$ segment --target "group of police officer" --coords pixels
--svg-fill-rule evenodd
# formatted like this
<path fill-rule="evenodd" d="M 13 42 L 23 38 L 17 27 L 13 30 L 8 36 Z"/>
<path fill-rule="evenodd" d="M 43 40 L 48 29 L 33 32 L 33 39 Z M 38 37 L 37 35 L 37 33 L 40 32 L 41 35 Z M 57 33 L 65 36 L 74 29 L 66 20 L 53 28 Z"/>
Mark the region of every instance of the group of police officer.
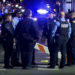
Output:
<path fill-rule="evenodd" d="M 57 18 L 54 13 L 49 14 L 49 16 L 47 22 L 47 23 L 44 27 L 42 38 L 43 40 L 41 41 L 44 41 L 45 37 L 47 39 L 48 43 L 48 47 L 50 54 L 50 64 L 48 65 L 51 65 L 47 68 L 55 68 L 56 65 L 58 65 L 58 51 L 62 52 L 61 53 L 61 60 L 59 66 L 60 69 L 64 68 L 65 65 L 70 66 L 71 65 L 75 65 L 75 40 L 74 42 L 75 38 L 75 34 L 74 36 L 75 32 L 75 13 L 73 12 L 70 17 L 71 17 L 69 21 L 69 19 L 66 19 L 66 15 L 64 11 L 62 11 L 60 12 L 60 16 L 61 17 Z M 65 62 L 65 57 L 67 54 L 67 65 Z"/>
<path fill-rule="evenodd" d="M 34 46 L 36 42 L 39 38 L 39 36 L 37 24 L 33 19 L 32 16 L 32 11 L 28 9 L 26 9 L 24 15 L 23 13 L 23 17 L 18 17 L 21 15 L 19 12 L 20 15 L 13 18 L 14 22 L 13 23 L 11 14 L 6 14 L 4 17 L 3 23 L 2 26 L 2 34 L 1 34 L 2 36 L 3 46 L 5 54 L 4 55 L 4 68 L 8 69 L 12 68 L 17 65 L 18 66 L 22 66 L 23 69 L 29 69 L 31 67 L 33 55 Z M 67 60 L 68 58 L 67 65 L 75 65 L 75 37 L 74 39 L 75 35 L 75 31 L 74 27 L 75 23 L 75 17 L 73 12 L 72 14 L 71 21 L 67 20 L 65 17 L 65 13 L 66 12 L 62 11 L 60 13 L 60 18 L 57 18 L 54 13 L 51 12 L 49 15 L 48 19 L 47 17 L 46 25 L 44 27 L 42 37 L 41 39 L 45 39 L 46 38 L 48 42 L 48 46 L 50 54 L 50 66 L 47 68 L 55 68 L 56 64 L 58 64 L 58 52 L 60 49 L 61 53 L 61 60 L 59 68 L 64 68 L 65 64 L 65 57 L 67 53 Z M 21 54 L 21 60 L 22 64 L 19 63 L 19 51 Z M 16 44 L 16 48 L 13 49 L 15 42 Z M 16 49 L 15 51 L 13 50 Z"/>
<path fill-rule="evenodd" d="M 5 14 L 3 20 L 2 26 L 1 28 L 2 32 L 1 34 L 2 38 L 2 42 L 4 50 L 4 68 L 9 69 L 14 67 L 15 66 L 22 66 L 23 69 L 31 68 L 30 67 L 32 63 L 33 51 L 33 50 L 35 42 L 38 40 L 38 32 L 35 21 L 34 22 L 32 16 L 31 18 L 32 14 L 32 11 L 28 9 L 27 8 L 23 16 L 19 17 L 21 14 L 22 13 L 15 13 L 19 15 L 18 17 L 17 15 L 13 18 L 13 22 L 12 19 L 12 15 L 10 14 Z M 19 51 L 21 54 L 21 58 L 22 64 L 19 63 Z"/>

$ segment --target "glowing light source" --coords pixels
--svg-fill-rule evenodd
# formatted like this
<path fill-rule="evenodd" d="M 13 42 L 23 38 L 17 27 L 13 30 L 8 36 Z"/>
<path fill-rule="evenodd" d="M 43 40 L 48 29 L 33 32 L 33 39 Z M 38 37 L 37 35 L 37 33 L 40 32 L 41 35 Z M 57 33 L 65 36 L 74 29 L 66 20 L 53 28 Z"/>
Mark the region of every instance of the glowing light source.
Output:
<path fill-rule="evenodd" d="M 51 7 L 47 5 L 47 8 L 49 8 Z"/>
<path fill-rule="evenodd" d="M 0 26 L 1 28 L 1 23 Z"/>
<path fill-rule="evenodd" d="M 11 4 L 8 4 L 8 6 L 11 6 Z"/>
<path fill-rule="evenodd" d="M 16 4 L 15 7 L 18 7 L 20 5 Z"/>
<path fill-rule="evenodd" d="M 6 0 L 3 0 L 4 3 Z"/>
<path fill-rule="evenodd" d="M 23 6 L 19 6 L 20 10 L 22 7 Z"/>
<path fill-rule="evenodd" d="M 56 11 L 56 9 L 52 9 L 54 10 L 55 13 Z"/>
<path fill-rule="evenodd" d="M 25 9 L 22 9 L 21 12 L 25 12 Z"/>
<path fill-rule="evenodd" d="M 50 5 L 48 4 L 46 4 L 48 9 L 49 7 L 50 9 Z"/>
<path fill-rule="evenodd" d="M 48 13 L 49 12 L 45 9 L 39 9 L 36 11 L 40 14 L 44 14 L 43 15 Z"/>
<path fill-rule="evenodd" d="M 21 3 L 23 0 L 20 0 Z"/>
<path fill-rule="evenodd" d="M 35 17 L 32 19 L 35 21 L 39 20 Z"/>

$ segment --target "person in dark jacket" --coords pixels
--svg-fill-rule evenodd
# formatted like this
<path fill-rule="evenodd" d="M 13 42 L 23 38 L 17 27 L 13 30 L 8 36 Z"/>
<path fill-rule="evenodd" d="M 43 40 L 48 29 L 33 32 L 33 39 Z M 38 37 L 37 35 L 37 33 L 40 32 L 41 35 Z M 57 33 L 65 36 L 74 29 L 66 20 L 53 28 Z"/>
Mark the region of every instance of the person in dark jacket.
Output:
<path fill-rule="evenodd" d="M 57 21 L 54 17 L 54 12 L 52 12 L 49 14 L 49 18 L 47 19 L 47 23 L 44 27 L 43 31 L 42 40 L 46 38 L 47 39 L 48 47 L 50 54 L 50 60 L 49 67 L 48 68 L 52 67 L 53 68 L 52 64 L 53 66 L 53 58 L 54 46 L 54 30 L 56 29 L 54 29 L 56 25 Z M 50 65 L 51 65 L 51 66 L 50 67 Z"/>
<path fill-rule="evenodd" d="M 35 41 L 38 39 L 38 33 L 37 28 L 34 21 L 33 22 L 31 15 L 32 17 L 32 11 L 28 9 L 26 9 L 24 15 L 24 19 L 21 21 L 19 23 L 16 28 L 15 33 L 16 38 L 19 40 L 20 48 L 21 53 L 22 67 L 23 69 L 27 69 L 30 68 L 30 67 L 32 63 L 33 50 Z"/>
<path fill-rule="evenodd" d="M 6 14 L 4 18 L 4 21 L 2 25 L 2 38 L 3 42 L 4 54 L 4 68 L 7 68 L 8 69 L 13 67 L 10 65 L 10 58 L 12 58 L 13 48 L 13 36 L 14 30 L 12 24 L 12 18 L 11 14 Z"/>
<path fill-rule="evenodd" d="M 71 18 L 70 19 L 72 31 L 70 39 L 67 44 L 67 66 L 75 65 L 75 12 L 72 12 L 71 14 Z"/>

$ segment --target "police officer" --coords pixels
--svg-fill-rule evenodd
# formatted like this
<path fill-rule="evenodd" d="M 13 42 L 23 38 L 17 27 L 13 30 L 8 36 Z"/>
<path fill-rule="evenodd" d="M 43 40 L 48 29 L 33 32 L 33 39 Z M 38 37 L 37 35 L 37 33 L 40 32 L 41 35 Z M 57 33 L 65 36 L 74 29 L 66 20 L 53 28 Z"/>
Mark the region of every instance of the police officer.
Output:
<path fill-rule="evenodd" d="M 54 45 L 54 29 L 56 25 L 56 19 L 54 17 L 54 13 L 52 11 L 49 15 L 48 19 L 47 20 L 47 24 L 45 25 L 43 30 L 42 41 L 45 39 L 47 39 L 49 52 L 50 52 L 50 64 L 48 65 L 52 65 L 47 68 L 51 68 L 50 67 L 52 68 L 54 67 L 53 64 L 53 57 Z"/>
<path fill-rule="evenodd" d="M 68 46 L 67 51 L 67 58 L 68 56 L 67 61 L 68 59 L 67 64 L 68 66 L 75 65 L 75 12 L 72 12 L 71 15 L 71 19 L 70 19 L 72 31 L 70 39 L 68 43 L 68 45 L 67 48 Z"/>
<path fill-rule="evenodd" d="M 38 34 L 37 31 L 38 33 L 34 20 L 33 22 L 31 15 L 32 17 L 32 11 L 30 9 L 26 9 L 24 15 L 24 19 L 20 22 L 19 23 L 16 28 L 15 34 L 18 39 L 19 39 L 20 43 L 21 59 L 22 61 L 22 67 L 23 69 L 27 69 L 30 68 L 30 67 L 32 63 L 32 58 L 33 54 L 32 56 L 33 53 L 34 43 L 38 38 Z"/>
<path fill-rule="evenodd" d="M 20 52 L 19 44 L 19 40 L 14 36 L 14 44 L 13 48 L 14 52 L 13 50 L 12 63 L 10 63 L 14 66 L 21 66 L 21 63 L 19 62 Z M 22 18 L 22 12 L 20 10 L 16 10 L 14 14 L 12 25 L 13 25 L 14 31 L 15 32 L 17 26 L 20 20 L 21 22 Z"/>
<path fill-rule="evenodd" d="M 54 10 L 53 16 L 54 14 L 54 19 L 57 21 L 59 21 L 59 17 L 58 17 L 56 12 Z M 58 65 L 58 55 L 57 53 L 56 65 Z"/>
<path fill-rule="evenodd" d="M 4 20 L 4 21 L 2 25 L 2 37 L 3 41 L 4 55 L 4 68 L 7 68 L 8 69 L 13 67 L 10 65 L 10 58 L 12 58 L 13 48 L 13 36 L 14 30 L 12 24 L 12 18 L 11 14 L 6 14 Z"/>
<path fill-rule="evenodd" d="M 58 21 L 56 26 L 55 27 L 55 31 L 54 29 L 55 35 L 55 44 L 54 49 L 55 47 L 53 54 L 53 61 L 52 59 L 53 63 L 53 65 L 52 65 L 54 69 L 56 64 L 56 59 L 58 51 L 60 50 L 61 52 L 61 60 L 59 68 L 64 68 L 65 64 L 65 60 L 66 50 L 66 44 L 70 36 L 71 32 L 71 24 L 70 23 L 66 21 L 65 16 L 65 12 L 63 11 L 62 10 L 60 14 L 61 16 L 59 22 Z"/>

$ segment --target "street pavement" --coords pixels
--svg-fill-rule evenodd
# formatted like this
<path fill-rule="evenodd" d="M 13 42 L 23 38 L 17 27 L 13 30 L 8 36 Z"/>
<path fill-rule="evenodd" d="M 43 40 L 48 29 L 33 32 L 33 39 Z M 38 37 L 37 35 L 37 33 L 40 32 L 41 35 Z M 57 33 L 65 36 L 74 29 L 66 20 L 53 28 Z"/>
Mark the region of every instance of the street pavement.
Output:
<path fill-rule="evenodd" d="M 40 75 L 38 74 L 43 75 L 75 75 L 75 66 L 70 67 L 66 67 L 63 69 L 58 69 L 58 67 L 57 67 L 54 69 L 49 69 L 45 66 L 47 65 L 39 65 L 38 67 L 32 68 L 28 70 L 23 69 L 20 67 L 16 67 L 13 69 L 4 69 L 4 68 L 0 66 L 0 75 Z"/>

